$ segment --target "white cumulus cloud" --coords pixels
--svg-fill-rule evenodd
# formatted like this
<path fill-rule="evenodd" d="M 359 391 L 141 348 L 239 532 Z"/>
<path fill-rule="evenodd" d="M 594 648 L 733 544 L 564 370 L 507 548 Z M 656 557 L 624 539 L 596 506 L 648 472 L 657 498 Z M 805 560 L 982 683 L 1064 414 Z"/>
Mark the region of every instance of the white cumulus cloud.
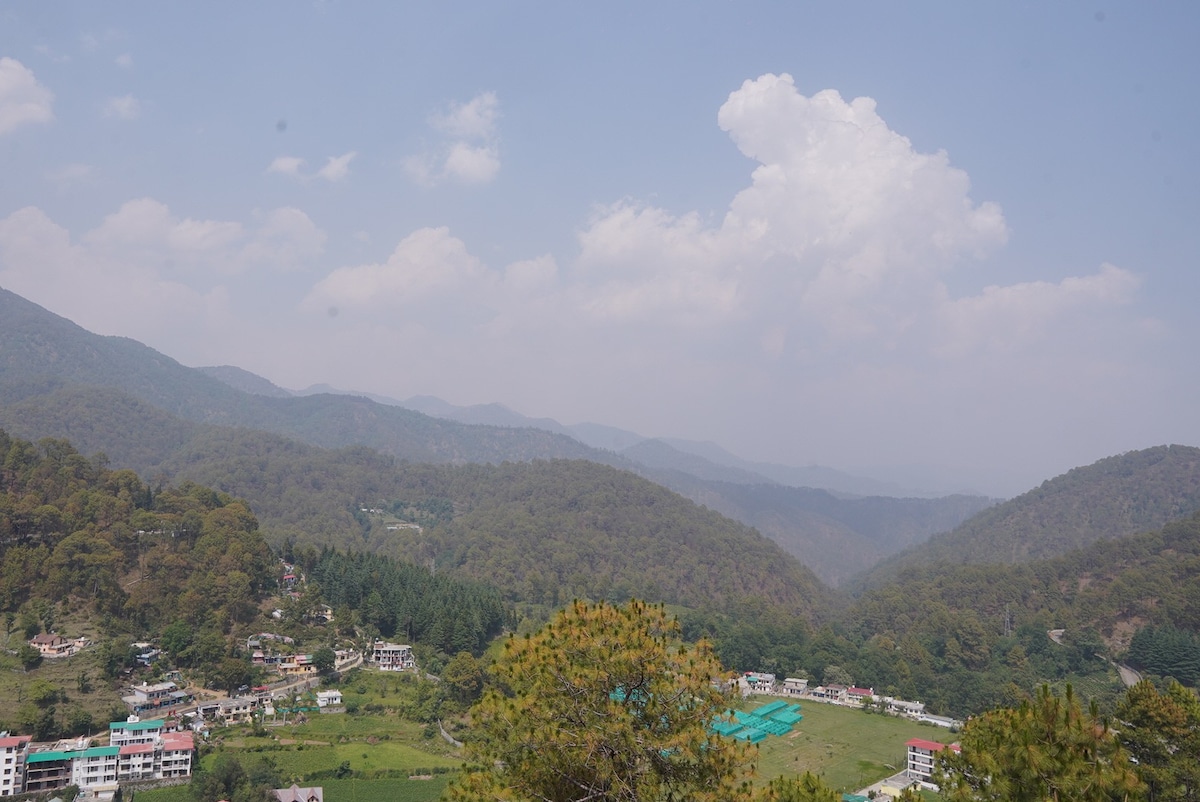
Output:
<path fill-rule="evenodd" d="M 405 307 L 473 288 L 490 278 L 490 273 L 480 260 L 470 254 L 462 240 L 450 235 L 447 227 L 419 229 L 403 239 L 384 263 L 338 268 L 315 286 L 304 303 L 307 308 L 324 309 L 329 306 L 374 311 Z"/>
<path fill-rule="evenodd" d="M 456 140 L 489 140 L 495 136 L 499 112 L 499 102 L 495 92 L 483 92 L 464 104 L 451 103 L 446 111 L 432 116 L 431 125 Z"/>
<path fill-rule="evenodd" d="M 52 108 L 53 94 L 37 81 L 33 73 L 20 62 L 8 57 L 0 57 L 0 135 L 8 133 L 25 124 L 51 122 L 54 117 Z"/>
<path fill-rule="evenodd" d="M 914 315 L 937 295 L 938 277 L 1003 245 L 1008 231 L 999 206 L 971 200 L 967 173 L 952 166 L 946 153 L 922 154 L 881 119 L 871 98 L 846 101 L 832 89 L 804 97 L 789 75 L 763 75 L 732 93 L 718 112 L 718 123 L 745 155 L 758 162 L 748 187 L 736 194 L 720 224 L 708 225 L 694 213 L 682 215 L 623 203 L 610 208 L 581 233 L 582 261 L 592 279 L 590 308 L 617 317 L 675 315 L 680 318 L 713 317 L 756 321 L 771 351 L 778 352 L 788 330 L 833 339 L 895 338 L 912 326 Z"/>

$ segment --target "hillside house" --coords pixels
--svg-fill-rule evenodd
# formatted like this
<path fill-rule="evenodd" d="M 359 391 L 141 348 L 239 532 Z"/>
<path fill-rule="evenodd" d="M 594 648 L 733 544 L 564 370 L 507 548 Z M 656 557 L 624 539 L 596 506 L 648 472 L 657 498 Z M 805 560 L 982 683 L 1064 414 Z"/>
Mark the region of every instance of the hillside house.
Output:
<path fill-rule="evenodd" d="M 27 755 L 25 778 L 25 793 L 33 793 L 64 788 L 71 783 L 71 769 L 72 757 L 70 752 L 60 750 L 45 749 L 31 752 Z"/>
<path fill-rule="evenodd" d="M 151 742 L 129 743 L 119 747 L 117 773 L 119 781 L 179 778 L 191 776 L 195 744 L 191 732 L 163 732 Z"/>
<path fill-rule="evenodd" d="M 875 698 L 873 688 L 868 688 L 850 687 L 846 689 L 846 697 L 849 702 L 864 705 L 869 702 L 873 702 Z"/>
<path fill-rule="evenodd" d="M 782 691 L 784 696 L 805 696 L 808 692 L 808 680 L 803 678 L 786 678 L 783 684 Z"/>
<path fill-rule="evenodd" d="M 273 789 L 271 792 L 279 802 L 323 802 L 323 787 L 310 787 L 302 788 L 294 784 L 290 788 L 284 789 Z"/>
<path fill-rule="evenodd" d="M 837 684 L 828 684 L 830 685 L 819 686 L 812 690 L 812 696 L 829 702 L 844 703 L 848 700 L 848 686 Z"/>
<path fill-rule="evenodd" d="M 886 696 L 882 698 L 886 712 L 895 715 L 912 718 L 918 718 L 924 714 L 925 706 L 924 702 L 914 701 L 909 701 Z"/>
<path fill-rule="evenodd" d="M 276 666 L 276 670 L 283 676 L 300 676 L 315 673 L 316 668 L 313 662 L 313 656 L 310 654 L 297 654 L 293 655 L 284 656 Z"/>
<path fill-rule="evenodd" d="M 933 769 L 935 755 L 944 749 L 949 748 L 956 752 L 960 751 L 960 746 L 956 744 L 948 745 L 923 739 L 913 738 L 906 743 L 907 753 L 906 773 L 910 779 L 921 783 L 927 786 L 933 786 L 930 780 Z"/>
<path fill-rule="evenodd" d="M 152 744 L 161 739 L 166 730 L 165 719 L 142 720 L 135 715 L 122 722 L 112 722 L 109 726 L 110 733 L 109 744 L 115 746 L 120 746 L 143 744 Z"/>
<path fill-rule="evenodd" d="M 237 697 L 229 699 L 220 700 L 217 705 L 216 717 L 226 726 L 251 722 L 254 710 L 259 706 L 257 697 Z"/>
<path fill-rule="evenodd" d="M 174 733 L 164 720 L 141 722 L 135 716 L 126 721 L 110 723 L 109 730 L 114 743 L 107 746 L 93 746 L 88 738 L 70 739 L 48 744 L 33 744 L 29 736 L 0 736 L 0 758 L 3 762 L 3 772 L 0 776 L 0 797 L 47 792 L 74 785 L 94 796 L 105 796 L 116 791 L 118 782 L 123 780 L 158 779 L 190 776 L 195 749 L 192 733 Z"/>
<path fill-rule="evenodd" d="M 44 633 L 35 636 L 28 642 L 30 646 L 37 649 L 43 658 L 55 658 L 71 656 L 77 651 L 74 642 L 54 633 Z"/>
<path fill-rule="evenodd" d="M 134 714 L 139 715 L 146 712 L 153 712 L 190 702 L 192 698 L 189 694 L 180 690 L 174 680 L 153 684 L 143 683 L 130 688 L 131 694 L 123 697 L 123 700 Z"/>
<path fill-rule="evenodd" d="M 393 671 L 416 670 L 416 664 L 411 645 L 395 644 L 383 641 L 375 641 L 372 652 L 372 662 L 382 671 Z"/>
<path fill-rule="evenodd" d="M 342 705 L 343 701 L 341 691 L 334 689 L 330 690 L 318 691 L 316 694 L 317 703 L 319 708 L 336 707 Z"/>

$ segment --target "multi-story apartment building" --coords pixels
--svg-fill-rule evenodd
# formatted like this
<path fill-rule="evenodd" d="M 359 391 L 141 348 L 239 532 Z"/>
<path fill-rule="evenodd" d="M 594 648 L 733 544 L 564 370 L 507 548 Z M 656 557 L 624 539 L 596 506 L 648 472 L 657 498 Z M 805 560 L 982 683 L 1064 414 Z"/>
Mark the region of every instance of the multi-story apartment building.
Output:
<path fill-rule="evenodd" d="M 2 766 L 0 777 L 0 796 L 10 796 L 22 793 L 24 788 L 25 765 L 31 739 L 30 736 L 9 736 L 4 734 L 0 736 L 0 759 Z"/>
<path fill-rule="evenodd" d="M 14 785 L 12 793 L 29 793 L 54 790 L 72 784 L 87 790 L 115 789 L 119 782 L 187 777 L 191 775 L 195 746 L 192 732 L 171 732 L 163 719 L 142 721 L 132 715 L 128 721 L 110 723 L 110 746 L 92 746 L 86 739 L 30 747 L 28 736 L 22 736 L 27 752 L 24 756 L 24 788 Z M 0 755 L 6 742 L 22 740 L 0 738 Z"/>

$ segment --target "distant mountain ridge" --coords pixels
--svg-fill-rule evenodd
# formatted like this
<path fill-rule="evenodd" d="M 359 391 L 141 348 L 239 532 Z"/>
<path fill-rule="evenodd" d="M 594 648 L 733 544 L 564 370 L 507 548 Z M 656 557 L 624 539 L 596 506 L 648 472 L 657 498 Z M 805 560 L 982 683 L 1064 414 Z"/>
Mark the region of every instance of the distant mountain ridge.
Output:
<path fill-rule="evenodd" d="M 323 395 L 284 397 L 243 392 L 202 371 L 188 367 L 132 339 L 98 336 L 8 291 L 0 290 L 0 403 L 15 403 L 71 383 L 115 389 L 189 421 L 267 430 L 326 447 L 362 444 L 403 459 L 426 462 L 498 462 L 507 459 L 563 458 L 612 462 L 612 457 L 570 438 L 539 430 L 502 427 L 469 427 L 395 406 L 377 404 L 360 397 Z"/>
<path fill-rule="evenodd" d="M 1065 473 L 1020 496 L 986 510 L 953 529 L 882 563 L 866 579 L 873 585 L 908 566 L 936 563 L 979 564 L 1010 564 L 1054 558 L 1102 540 L 1117 539 L 1153 530 L 1200 510 L 1200 448 L 1180 445 L 1165 445 L 1113 456 Z"/>
<path fill-rule="evenodd" d="M 585 459 L 638 473 L 768 534 L 831 584 L 908 544 L 954 524 L 971 512 L 952 502 L 960 517 L 943 525 L 924 511 L 898 505 L 900 539 L 855 531 L 852 516 L 805 510 L 806 499 L 828 507 L 826 498 L 799 493 L 760 493 L 755 507 L 738 500 L 738 485 L 772 484 L 766 477 L 612 427 L 589 423 L 564 427 L 549 419 L 529 419 L 497 404 L 461 409 L 429 396 L 404 401 L 436 413 L 478 421 L 468 425 L 447 417 L 433 417 L 404 407 L 394 399 L 351 394 L 321 386 L 294 393 L 233 365 L 191 369 L 131 339 L 98 336 L 13 294 L 0 290 L 0 422 L 21 437 L 69 436 L 85 454 L 100 451 L 140 471 L 158 471 L 207 424 L 261 430 L 326 448 L 362 445 L 408 462 L 459 463 L 541 459 Z M 577 436 L 609 448 L 588 447 Z"/>
<path fill-rule="evenodd" d="M 530 419 L 498 403 L 459 407 L 432 396 L 415 396 L 401 403 L 405 406 L 430 415 L 469 424 L 517 427 L 531 426 L 575 437 L 582 427 L 592 426 L 590 444 L 635 442 L 618 450 L 626 467 L 692 500 L 761 531 L 816 572 L 824 582 L 835 585 L 853 575 L 866 570 L 885 557 L 937 533 L 947 531 L 995 501 L 986 497 L 960 495 L 928 499 L 863 496 L 777 483 L 763 475 L 737 465 L 750 465 L 712 443 L 646 438 L 622 430 L 590 424 L 563 426 L 550 418 Z M 789 477 L 823 476 L 836 486 L 863 489 L 881 484 L 816 466 L 807 469 L 763 465 Z M 344 394 L 349 392 L 322 385 L 303 391 L 318 390 Z M 862 515 L 866 509 L 887 510 L 884 516 Z M 382 403 L 398 404 L 402 402 L 371 396 Z"/>

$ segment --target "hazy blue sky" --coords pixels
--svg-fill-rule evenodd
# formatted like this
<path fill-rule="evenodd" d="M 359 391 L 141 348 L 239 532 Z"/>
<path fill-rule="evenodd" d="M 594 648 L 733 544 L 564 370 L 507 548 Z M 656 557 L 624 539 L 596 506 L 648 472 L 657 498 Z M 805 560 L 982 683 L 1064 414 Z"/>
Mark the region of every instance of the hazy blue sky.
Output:
<path fill-rule="evenodd" d="M 0 284 L 96 332 L 131 336 L 189 365 L 236 364 L 292 389 L 320 382 L 398 397 L 429 393 L 458 404 L 500 401 L 525 414 L 616 425 L 647 435 L 710 439 L 748 458 L 839 467 L 927 483 L 931 476 L 996 493 L 1016 493 L 1071 467 L 1122 451 L 1170 442 L 1200 445 L 1200 157 L 1200 3 L 1006 2 L 670 3 L 25 3 L 0 6 Z"/>

